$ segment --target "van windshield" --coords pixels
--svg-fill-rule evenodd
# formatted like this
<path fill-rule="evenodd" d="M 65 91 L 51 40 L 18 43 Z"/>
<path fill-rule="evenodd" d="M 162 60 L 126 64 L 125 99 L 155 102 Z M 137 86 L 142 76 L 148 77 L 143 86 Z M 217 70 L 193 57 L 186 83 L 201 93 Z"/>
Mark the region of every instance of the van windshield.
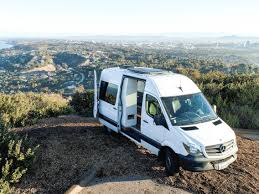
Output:
<path fill-rule="evenodd" d="M 181 96 L 167 97 L 163 97 L 161 98 L 166 110 L 172 124 L 173 125 L 186 125 L 190 124 L 199 123 L 216 119 L 218 117 L 217 116 L 206 99 L 202 93 L 197 93 L 195 94 L 185 95 Z"/>

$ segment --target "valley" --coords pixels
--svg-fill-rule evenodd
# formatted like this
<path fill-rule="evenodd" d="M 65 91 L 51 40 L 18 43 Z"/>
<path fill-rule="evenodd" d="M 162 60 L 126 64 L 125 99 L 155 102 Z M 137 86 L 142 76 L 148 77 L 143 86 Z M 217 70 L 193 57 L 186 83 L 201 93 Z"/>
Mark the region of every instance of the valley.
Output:
<path fill-rule="evenodd" d="M 87 89 L 93 89 L 93 69 L 97 70 L 98 75 L 103 68 L 119 66 L 143 66 L 167 69 L 176 72 L 180 68 L 196 69 L 202 73 L 207 73 L 211 71 L 218 71 L 230 74 L 258 74 L 259 70 L 258 61 L 259 42 L 247 43 L 245 48 L 242 42 L 217 44 L 213 43 L 199 43 L 165 42 L 116 42 L 105 42 L 77 40 L 57 40 L 53 39 L 41 40 L 14 39 L 7 42 L 9 44 L 14 46 L 10 48 L 0 49 L 0 92 L 11 94 L 19 91 L 24 92 L 54 92 L 63 94 L 69 96 L 74 93 L 76 88 L 82 85 Z"/>

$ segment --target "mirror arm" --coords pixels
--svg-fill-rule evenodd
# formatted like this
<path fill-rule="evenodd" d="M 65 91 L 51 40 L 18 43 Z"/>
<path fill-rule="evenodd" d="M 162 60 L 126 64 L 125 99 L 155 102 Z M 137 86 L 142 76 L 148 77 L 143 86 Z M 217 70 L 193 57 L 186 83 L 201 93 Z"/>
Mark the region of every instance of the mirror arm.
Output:
<path fill-rule="evenodd" d="M 213 109 L 216 114 L 217 112 L 217 106 L 215 105 L 213 105 Z"/>

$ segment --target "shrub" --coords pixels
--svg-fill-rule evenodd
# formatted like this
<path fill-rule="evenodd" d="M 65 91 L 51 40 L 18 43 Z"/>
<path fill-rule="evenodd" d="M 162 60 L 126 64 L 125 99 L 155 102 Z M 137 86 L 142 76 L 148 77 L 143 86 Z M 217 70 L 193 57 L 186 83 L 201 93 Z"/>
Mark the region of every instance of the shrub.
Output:
<path fill-rule="evenodd" d="M 0 127 L 0 183 L 0 193 L 8 193 L 12 184 L 17 183 L 18 183 L 23 176 L 24 176 L 28 169 L 30 167 L 35 156 L 35 151 L 37 150 L 38 146 L 37 146 L 33 148 L 30 146 L 30 141 L 26 138 L 21 138 L 15 134 L 10 132 L 2 127 Z"/>
<path fill-rule="evenodd" d="M 218 113 L 229 125 L 233 127 L 250 128 L 258 129 L 259 127 L 259 89 L 259 80 L 258 75 L 227 75 L 223 73 L 217 72 L 210 72 L 209 74 L 203 75 L 198 79 L 196 81 L 206 96 L 209 100 L 211 104 L 216 104 L 218 108 Z"/>
<path fill-rule="evenodd" d="M 239 126 L 242 128 L 259 128 L 259 114 L 258 110 L 252 108 L 247 105 L 243 105 L 245 106 L 239 106 L 235 108 L 235 112 L 239 120 L 240 124 Z"/>
<path fill-rule="evenodd" d="M 230 112 L 224 112 L 226 113 L 222 114 L 222 119 L 232 127 L 236 128 L 239 127 L 240 127 L 239 119 L 237 115 L 229 113 Z"/>
<path fill-rule="evenodd" d="M 68 100 L 64 99 L 61 95 L 55 94 L 47 94 L 41 93 L 37 94 L 33 93 L 18 93 L 13 95 L 0 94 L 0 123 L 5 127 L 14 127 L 23 126 L 27 124 L 32 124 L 36 122 L 39 118 L 55 116 L 62 114 L 69 114 L 72 110 L 69 104 Z"/>
<path fill-rule="evenodd" d="M 81 115 L 88 116 L 92 116 L 93 114 L 93 110 L 94 94 L 92 90 L 85 90 L 81 88 L 82 89 L 77 90 L 75 94 L 72 96 L 71 105 L 75 111 Z"/>

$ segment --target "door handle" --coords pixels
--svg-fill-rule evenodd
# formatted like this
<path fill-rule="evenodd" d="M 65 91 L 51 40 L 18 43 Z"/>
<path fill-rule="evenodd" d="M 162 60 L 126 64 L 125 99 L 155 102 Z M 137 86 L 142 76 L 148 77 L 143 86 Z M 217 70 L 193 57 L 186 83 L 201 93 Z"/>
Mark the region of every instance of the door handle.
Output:
<path fill-rule="evenodd" d="M 117 110 L 117 108 L 115 107 L 112 108 L 115 110 Z"/>
<path fill-rule="evenodd" d="M 148 123 L 148 121 L 144 120 L 143 121 L 143 122 Z"/>

